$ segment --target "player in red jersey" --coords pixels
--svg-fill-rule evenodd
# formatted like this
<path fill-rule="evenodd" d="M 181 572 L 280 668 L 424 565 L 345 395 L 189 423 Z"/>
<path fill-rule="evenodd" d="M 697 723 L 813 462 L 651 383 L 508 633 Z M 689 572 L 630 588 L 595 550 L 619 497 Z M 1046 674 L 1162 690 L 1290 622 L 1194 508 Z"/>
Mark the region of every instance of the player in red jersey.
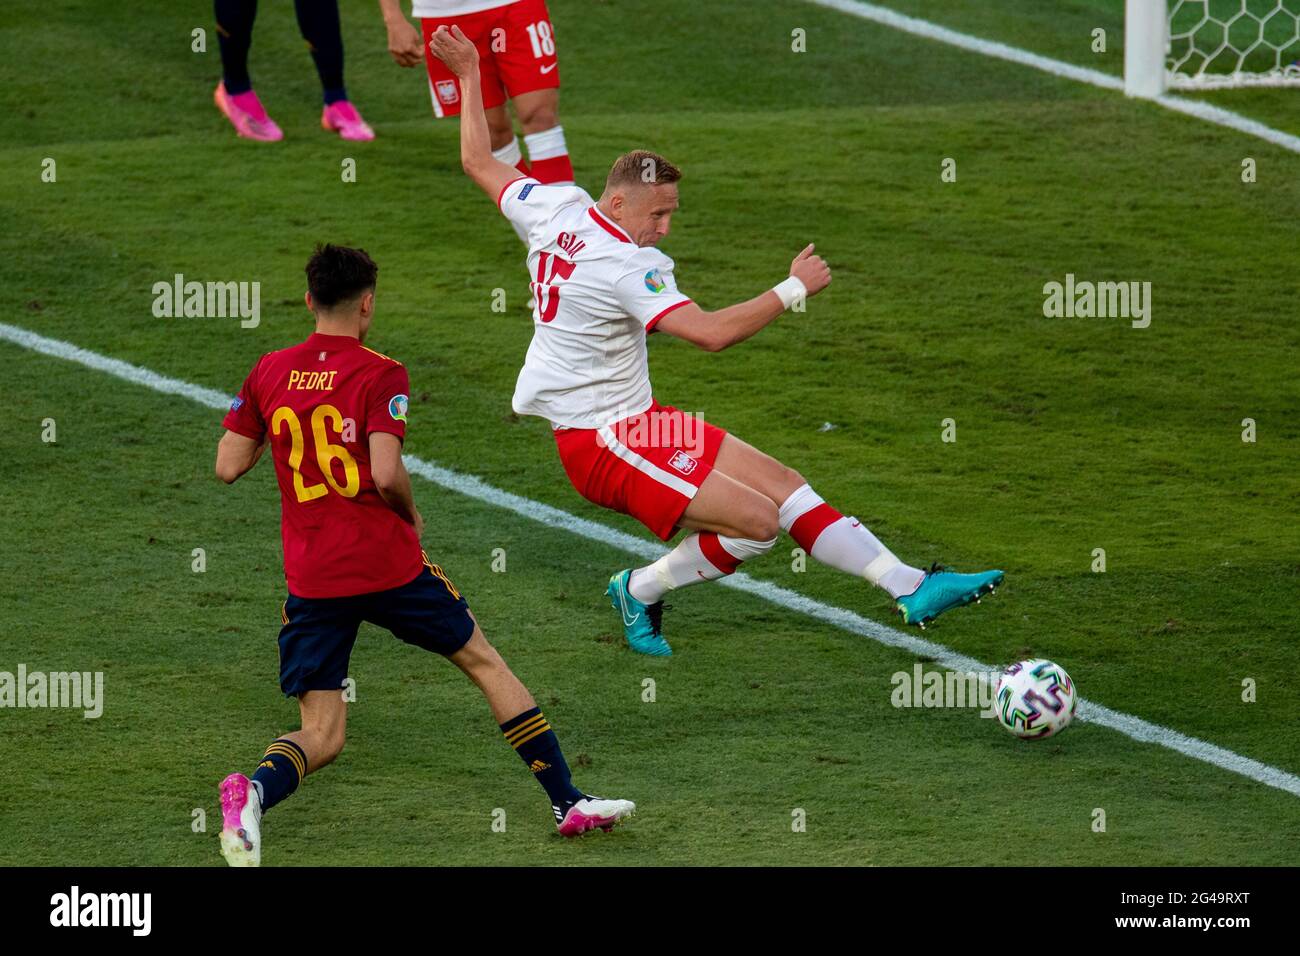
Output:
<path fill-rule="evenodd" d="M 457 77 L 428 49 L 430 39 L 439 26 L 457 25 L 479 50 L 481 85 L 493 156 L 544 183 L 572 184 L 574 175 L 558 113 L 559 72 L 554 29 L 544 0 L 412 0 L 413 15 L 421 21 L 418 32 L 400 11 L 399 0 L 379 0 L 387 28 L 390 53 L 399 66 L 412 67 L 425 60 L 435 117 L 456 116 L 462 109 Z M 508 100 L 523 131 L 529 159 L 524 161 L 506 104 Z"/>
<path fill-rule="evenodd" d="M 377 267 L 364 251 L 327 245 L 318 248 L 307 264 L 307 306 L 316 316 L 316 330 L 304 343 L 260 357 L 232 403 L 215 459 L 217 476 L 231 484 L 252 468 L 270 444 L 282 501 L 282 540 L 288 593 L 279 637 L 282 691 L 299 699 L 302 728 L 272 742 L 251 778 L 234 772 L 221 783 L 223 853 L 232 865 L 259 865 L 261 815 L 296 790 L 304 776 L 332 762 L 343 747 L 347 705 L 341 690 L 361 620 L 386 628 L 404 642 L 447 656 L 481 689 L 504 734 L 550 796 L 560 833 L 570 837 L 597 827 L 608 829 L 635 809 L 631 801 L 594 798 L 576 789 L 554 733 L 528 691 L 485 638 L 460 592 L 420 548 L 422 521 L 401 456 L 408 411 L 408 375 L 402 364 L 362 345 L 372 321 Z"/>

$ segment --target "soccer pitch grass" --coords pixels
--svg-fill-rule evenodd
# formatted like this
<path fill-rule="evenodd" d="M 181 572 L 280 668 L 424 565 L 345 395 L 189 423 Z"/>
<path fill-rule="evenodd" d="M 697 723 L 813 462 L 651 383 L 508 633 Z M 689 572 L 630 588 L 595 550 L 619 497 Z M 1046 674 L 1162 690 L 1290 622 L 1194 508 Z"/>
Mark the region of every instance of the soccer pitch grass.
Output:
<path fill-rule="evenodd" d="M 1292 772 L 1300 771 L 1295 630 L 1299 598 L 1295 291 L 1289 260 L 1300 203 L 1300 156 L 1122 97 L 796 3 L 551 0 L 564 76 L 561 110 L 580 185 L 596 192 L 613 157 L 636 145 L 657 149 L 685 167 L 681 209 L 665 244 L 683 289 L 713 309 L 772 285 L 805 242 L 815 241 L 836 275 L 826 293 L 737 348 L 714 356 L 656 335 L 650 356 L 657 397 L 710 419 L 799 469 L 829 502 L 859 517 L 905 560 L 1008 571 L 994 600 L 944 617 L 926 636 L 983 662 L 1047 656 L 1067 667 L 1084 697 Z M 655 661 L 627 651 L 602 588 L 630 556 L 415 479 L 427 549 L 465 593 L 481 623 L 554 723 L 581 788 L 638 802 L 638 816 L 618 832 L 567 843 L 476 692 L 453 667 L 365 626 L 352 661 L 357 696 L 342 757 L 266 817 L 264 864 L 1286 864 L 1300 834 L 1300 798 L 1101 727 L 1079 723 L 1051 741 L 1022 744 L 971 709 L 894 709 L 890 677 L 916 658 L 729 589 L 702 586 L 676 595 L 665 622 L 677 656 Z M 252 76 L 287 138 L 280 145 L 239 142 L 210 102 L 219 66 L 207 5 L 171 5 L 144 18 L 112 5 L 57 1 L 2 14 L 0 88 L 7 129 L 1 155 L 0 320 L 232 395 L 258 355 L 306 336 L 302 265 L 317 240 L 364 246 L 381 266 L 372 346 L 405 362 L 413 380 L 408 452 L 507 490 L 644 537 L 636 523 L 588 505 L 568 486 L 545 421 L 514 417 L 508 399 L 531 332 L 522 251 L 510 228 L 459 171 L 455 122 L 432 123 L 424 74 L 392 65 L 372 0 L 343 0 L 350 91 L 379 135 L 373 144 L 346 144 L 320 131 L 317 79 L 286 5 L 261 5 Z M 0 864 L 219 865 L 216 785 L 228 771 L 250 771 L 271 738 L 297 726 L 297 705 L 279 695 L 276 638 L 282 592 L 276 483 L 266 463 L 231 489 L 211 475 L 220 413 L 0 341 L 5 412 L 0 444 L 6 518 L 0 553 L 0 669 L 105 671 L 105 714 L 93 721 L 72 710 L 0 710 Z M 913 3 L 894 9 L 1117 74 L 1122 61 L 1118 2 Z M 152 285 L 174 277 L 261 282 L 262 321 L 154 318 Z M 1042 317 L 1044 282 L 1082 279 L 1152 282 L 1152 323 Z M 748 573 L 893 625 L 885 595 L 814 563 L 795 574 L 785 539 Z M 1215 102 L 1277 123 L 1295 94 L 1253 91 Z M 1111 53 L 1088 52 L 1092 27 L 1109 28 Z M 209 28 L 209 53 L 189 52 L 195 26 Z M 1258 161 L 1258 183 L 1241 183 L 1243 158 Z M 792 29 L 806 29 L 808 53 L 790 52 Z M 944 157 L 957 160 L 957 182 L 939 181 Z M 191 572 L 192 549 L 206 549 L 207 572 Z M 57 161 L 57 183 L 40 181 L 44 158 Z M 1257 421 L 1258 442 L 1242 442 L 1242 419 Z M 207 833 L 192 833 L 193 809 L 207 811 Z M 40 440 L 45 418 L 56 420 L 57 444 Z M 356 159 L 356 183 L 341 182 L 340 164 Z M 956 420 L 957 442 L 940 441 L 945 418 Z"/>

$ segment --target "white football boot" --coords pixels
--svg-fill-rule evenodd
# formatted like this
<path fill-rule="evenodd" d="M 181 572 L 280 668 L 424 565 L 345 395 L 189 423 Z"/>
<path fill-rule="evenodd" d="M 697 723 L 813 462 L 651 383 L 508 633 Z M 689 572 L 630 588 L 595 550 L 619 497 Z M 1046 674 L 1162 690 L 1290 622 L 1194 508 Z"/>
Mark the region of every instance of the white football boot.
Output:
<path fill-rule="evenodd" d="M 633 815 L 636 808 L 632 801 L 617 799 L 607 799 L 591 796 L 586 796 L 575 803 L 565 812 L 561 819 L 557 809 L 557 826 L 560 834 L 566 837 L 573 837 L 598 828 L 608 832 L 620 821 Z"/>
<path fill-rule="evenodd" d="M 220 784 L 220 792 L 223 826 L 221 837 L 221 847 L 223 855 L 230 866 L 255 867 L 260 865 L 261 838 L 260 834 L 261 804 L 257 789 L 243 773 L 232 773 Z"/>

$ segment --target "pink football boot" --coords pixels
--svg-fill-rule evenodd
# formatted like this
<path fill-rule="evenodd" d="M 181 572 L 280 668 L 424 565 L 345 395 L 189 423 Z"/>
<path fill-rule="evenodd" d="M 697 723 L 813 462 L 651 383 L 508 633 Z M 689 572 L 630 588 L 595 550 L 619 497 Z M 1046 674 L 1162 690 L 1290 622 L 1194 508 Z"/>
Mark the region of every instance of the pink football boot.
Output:
<path fill-rule="evenodd" d="M 324 130 L 337 132 L 344 140 L 369 141 L 375 138 L 374 130 L 363 119 L 353 104 L 345 99 L 324 106 L 320 123 Z"/>
<path fill-rule="evenodd" d="M 635 811 L 635 804 L 627 800 L 601 798 L 588 796 L 574 803 L 567 811 L 557 825 L 560 835 L 567 837 L 574 837 L 598 828 L 608 832 L 621 820 L 631 816 Z"/>
<path fill-rule="evenodd" d="M 283 133 L 276 123 L 269 118 L 253 90 L 231 96 L 225 92 L 224 82 L 220 82 L 214 93 L 214 102 L 235 128 L 239 136 L 259 141 L 280 141 L 283 137 Z"/>
<path fill-rule="evenodd" d="M 223 855 L 231 866 L 256 867 L 260 865 L 261 838 L 260 833 L 261 805 L 257 790 L 243 773 L 232 773 L 220 784 L 220 797 L 223 821 L 221 837 L 221 847 Z"/>

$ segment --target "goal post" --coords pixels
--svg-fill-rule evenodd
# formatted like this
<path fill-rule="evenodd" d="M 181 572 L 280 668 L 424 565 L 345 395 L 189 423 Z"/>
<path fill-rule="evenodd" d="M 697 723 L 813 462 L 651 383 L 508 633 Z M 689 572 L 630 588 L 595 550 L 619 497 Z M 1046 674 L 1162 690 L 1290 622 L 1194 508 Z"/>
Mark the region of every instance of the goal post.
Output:
<path fill-rule="evenodd" d="M 1150 98 L 1163 94 L 1166 89 L 1167 7 L 1166 0 L 1126 0 L 1125 21 L 1125 93 L 1130 96 Z"/>
<path fill-rule="evenodd" d="M 1155 97 L 1169 90 L 1207 90 L 1263 86 L 1280 87 L 1300 85 L 1300 0 L 1125 0 L 1125 91 L 1129 96 Z"/>

